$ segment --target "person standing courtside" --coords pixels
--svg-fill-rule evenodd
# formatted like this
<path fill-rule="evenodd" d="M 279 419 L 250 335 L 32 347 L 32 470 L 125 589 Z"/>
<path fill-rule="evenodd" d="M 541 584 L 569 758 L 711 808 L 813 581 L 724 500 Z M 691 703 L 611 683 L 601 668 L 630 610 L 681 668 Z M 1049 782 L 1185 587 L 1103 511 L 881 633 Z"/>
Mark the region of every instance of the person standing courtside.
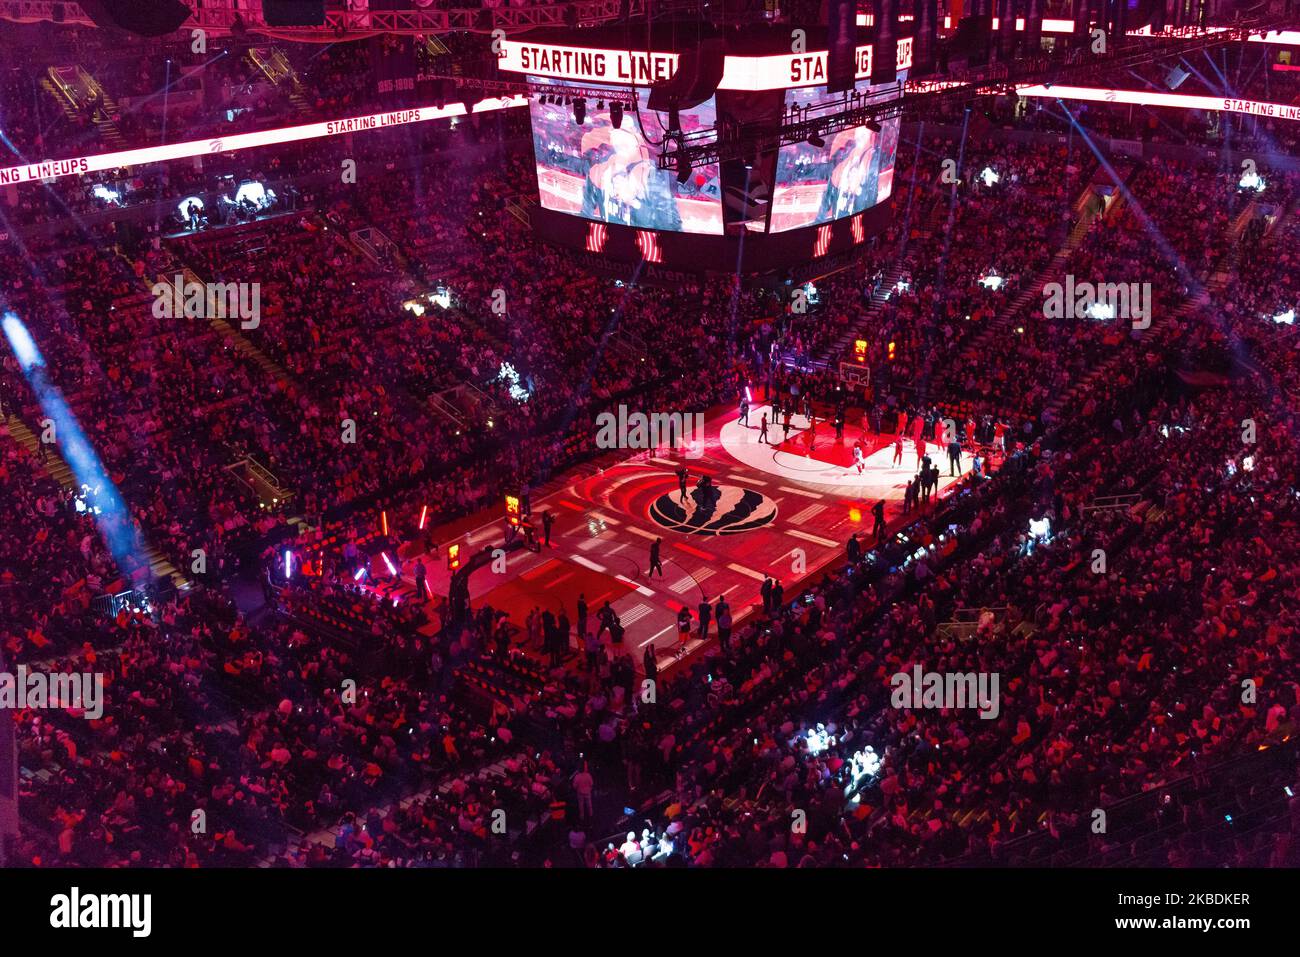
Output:
<path fill-rule="evenodd" d="M 656 538 L 650 548 L 650 553 L 648 577 L 652 577 L 656 569 L 662 578 L 664 575 L 660 554 L 662 539 Z"/>
<path fill-rule="evenodd" d="M 714 616 L 717 622 L 720 644 L 724 653 L 729 652 L 729 643 L 732 627 L 732 620 L 729 604 L 723 596 L 719 596 L 715 609 Z"/>

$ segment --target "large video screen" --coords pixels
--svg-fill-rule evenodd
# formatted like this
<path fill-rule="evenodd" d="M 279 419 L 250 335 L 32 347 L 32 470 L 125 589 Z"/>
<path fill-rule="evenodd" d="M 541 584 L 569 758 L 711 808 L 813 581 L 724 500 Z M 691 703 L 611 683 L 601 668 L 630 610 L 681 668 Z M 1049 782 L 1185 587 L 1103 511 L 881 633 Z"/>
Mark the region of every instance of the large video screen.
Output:
<path fill-rule="evenodd" d="M 780 232 L 820 224 L 859 213 L 887 199 L 891 194 L 894 163 L 898 144 L 899 119 L 883 121 L 879 132 L 857 127 L 826 136 L 821 147 L 805 142 L 785 146 L 779 149 L 769 231 Z M 789 89 L 786 94 L 785 104 L 787 111 L 796 106 L 807 111 L 804 116 L 811 118 L 818 116 L 818 109 L 843 100 L 843 94 L 828 96 L 823 86 Z M 894 83 L 876 87 L 859 83 L 858 91 L 867 94 L 897 88 Z"/>
<path fill-rule="evenodd" d="M 544 208 L 600 221 L 649 229 L 721 235 L 723 224 L 719 168 L 717 164 L 693 169 L 687 183 L 677 184 L 675 172 L 657 168 L 658 144 L 664 136 L 660 115 L 647 109 L 648 90 L 638 90 L 640 124 L 635 111 L 626 108 L 619 129 L 613 127 L 607 102 L 588 99 L 584 124 L 575 123 L 572 105 L 531 100 L 530 109 L 540 201 Z M 679 112 L 683 132 L 714 127 L 716 119 L 715 101 L 711 98 L 696 108 Z M 545 78 L 529 77 L 530 82 L 551 85 Z"/>

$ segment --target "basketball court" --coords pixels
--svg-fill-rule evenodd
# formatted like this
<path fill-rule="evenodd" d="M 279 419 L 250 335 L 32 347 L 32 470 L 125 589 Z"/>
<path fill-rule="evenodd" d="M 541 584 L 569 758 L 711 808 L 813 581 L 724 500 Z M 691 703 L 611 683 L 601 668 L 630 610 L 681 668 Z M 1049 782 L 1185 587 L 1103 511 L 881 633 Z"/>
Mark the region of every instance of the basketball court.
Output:
<path fill-rule="evenodd" d="M 469 576 L 471 607 L 487 604 L 509 613 L 520 628 L 532 607 L 565 613 L 575 623 L 578 597 L 586 599 L 593 631 L 598 608 L 609 601 L 626 632 L 621 650 L 632 654 L 639 669 L 645 647 L 652 646 L 661 672 L 706 646 L 694 632 L 683 648 L 678 641 L 677 613 L 685 605 L 695 618 L 699 602 L 726 596 L 737 629 L 762 604 L 760 589 L 765 576 L 780 581 L 788 598 L 830 563 L 844 561 L 846 542 L 854 532 L 868 548 L 874 503 L 883 498 L 890 527 L 900 515 L 905 487 L 917 471 L 917 456 L 911 440 L 905 440 L 902 465 L 893 464 L 895 438 L 848 426 L 838 441 L 832 423 L 818 419 L 813 432 L 804 416 L 792 415 L 788 437 L 782 424 L 768 426 L 768 443 L 760 440 L 760 421 L 771 408 L 758 404 L 741 424 L 732 409 L 715 409 L 706 417 L 703 438 L 686 450 L 619 451 L 551 483 L 531 498 L 531 519 L 540 539 L 544 511 L 555 516 L 549 548 L 507 550 Z M 438 556 L 423 555 L 432 592 L 446 596 L 450 579 L 445 558 L 448 544 L 461 543 L 461 558 L 504 545 L 508 528 L 503 507 L 481 515 L 477 525 L 463 521 L 433 534 L 440 543 Z M 963 479 L 947 475 L 947 458 L 929 443 L 930 456 L 940 469 L 939 496 Z M 663 573 L 650 575 L 650 548 L 660 538 Z M 688 469 L 687 494 L 683 496 L 676 470 Z M 853 450 L 857 442 L 865 453 L 859 469 Z M 413 594 L 410 559 L 403 568 Z M 717 641 L 714 621 L 709 641 Z M 708 490 L 697 487 L 706 476 Z"/>

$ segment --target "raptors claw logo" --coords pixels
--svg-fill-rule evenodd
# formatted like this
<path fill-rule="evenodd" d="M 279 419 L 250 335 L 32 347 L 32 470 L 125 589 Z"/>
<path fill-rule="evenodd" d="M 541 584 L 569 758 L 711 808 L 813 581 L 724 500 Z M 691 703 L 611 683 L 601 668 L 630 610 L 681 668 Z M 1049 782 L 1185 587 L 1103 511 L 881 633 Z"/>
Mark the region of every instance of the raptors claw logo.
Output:
<path fill-rule="evenodd" d="M 220 138 L 209 142 L 209 152 L 215 153 L 216 152 L 220 152 L 223 142 Z"/>
<path fill-rule="evenodd" d="M 775 519 L 777 512 L 776 504 L 765 496 L 755 491 L 734 486 L 711 486 L 706 489 L 696 488 L 683 503 L 678 492 L 665 493 L 656 499 L 650 509 L 650 517 L 658 524 L 668 529 L 682 533 L 707 536 L 740 534 L 766 525 Z"/>

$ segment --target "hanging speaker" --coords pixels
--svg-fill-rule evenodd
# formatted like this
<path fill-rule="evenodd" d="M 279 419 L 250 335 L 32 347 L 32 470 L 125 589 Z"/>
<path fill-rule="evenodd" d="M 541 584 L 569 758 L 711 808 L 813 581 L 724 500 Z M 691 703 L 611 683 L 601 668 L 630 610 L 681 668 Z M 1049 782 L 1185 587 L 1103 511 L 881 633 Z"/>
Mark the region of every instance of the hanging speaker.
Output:
<path fill-rule="evenodd" d="M 957 58 L 965 57 L 971 66 L 988 64 L 992 17 L 988 14 L 978 14 L 960 18 L 958 28 L 953 38 L 952 55 Z"/>
<path fill-rule="evenodd" d="M 873 44 L 870 79 L 872 85 L 891 83 L 897 79 L 897 13 L 896 0 L 878 0 L 876 7 L 875 39 Z"/>
<path fill-rule="evenodd" d="M 648 102 L 648 108 L 657 111 L 665 111 L 672 107 L 688 109 L 703 103 L 715 94 L 722 77 L 725 57 L 725 41 L 720 38 L 704 39 L 693 48 L 681 52 L 677 70 L 672 77 L 651 87 Z"/>
<path fill-rule="evenodd" d="M 914 77 L 929 75 L 934 70 L 937 29 L 937 0 L 913 0 L 913 66 L 910 75 Z"/>
<path fill-rule="evenodd" d="M 320 26 L 326 23 L 324 0 L 263 0 L 263 15 L 266 25 L 277 27 L 308 26 Z"/>
<path fill-rule="evenodd" d="M 1031 55 L 1039 55 L 1042 50 L 1042 24 L 1043 0 L 1029 0 L 1025 34 L 1023 41 L 1023 48 Z"/>
<path fill-rule="evenodd" d="M 191 15 L 190 9 L 178 0 L 78 0 L 78 5 L 98 27 L 119 29 L 141 36 L 157 37 L 175 32 Z"/>
<path fill-rule="evenodd" d="M 999 28 L 996 35 L 996 43 L 999 61 L 1004 63 L 1013 59 L 1018 37 L 1015 27 L 1016 15 L 1016 6 L 1013 0 L 998 0 L 997 7 L 997 15 L 999 23 Z"/>
<path fill-rule="evenodd" d="M 856 5 L 854 0 L 827 0 L 828 51 L 827 58 L 827 92 L 831 94 L 847 91 L 854 87 L 856 74 Z"/>

